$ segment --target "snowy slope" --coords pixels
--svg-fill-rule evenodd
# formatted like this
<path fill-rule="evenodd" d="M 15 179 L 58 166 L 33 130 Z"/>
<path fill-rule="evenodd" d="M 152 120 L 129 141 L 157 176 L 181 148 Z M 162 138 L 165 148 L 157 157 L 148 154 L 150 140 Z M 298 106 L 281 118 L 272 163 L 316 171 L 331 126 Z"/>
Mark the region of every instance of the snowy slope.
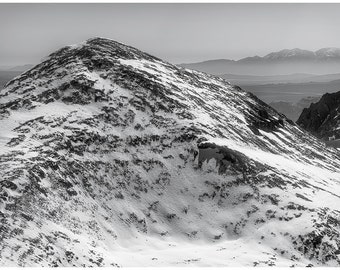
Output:
<path fill-rule="evenodd" d="M 294 266 L 321 265 L 340 266 L 339 244 L 340 166 L 339 152 L 330 149 L 252 95 L 218 77 L 177 67 L 133 48 L 107 39 L 95 38 L 78 45 L 65 47 L 47 57 L 45 61 L 8 83 L 0 96 L 0 220 L 0 264 L 8 266 L 181 266 L 189 265 L 212 266 Z"/>

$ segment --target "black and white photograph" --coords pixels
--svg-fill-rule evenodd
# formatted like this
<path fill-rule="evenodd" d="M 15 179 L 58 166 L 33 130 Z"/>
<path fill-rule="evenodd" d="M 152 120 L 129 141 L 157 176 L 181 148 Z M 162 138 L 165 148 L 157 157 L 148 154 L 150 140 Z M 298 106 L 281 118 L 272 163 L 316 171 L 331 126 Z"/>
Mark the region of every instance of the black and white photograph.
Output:
<path fill-rule="evenodd" d="M 0 6 L 0 267 L 113 267 L 170 267 L 175 269 L 181 267 L 340 267 L 340 2 L 163 2 L 80 2 L 2 2 Z"/>

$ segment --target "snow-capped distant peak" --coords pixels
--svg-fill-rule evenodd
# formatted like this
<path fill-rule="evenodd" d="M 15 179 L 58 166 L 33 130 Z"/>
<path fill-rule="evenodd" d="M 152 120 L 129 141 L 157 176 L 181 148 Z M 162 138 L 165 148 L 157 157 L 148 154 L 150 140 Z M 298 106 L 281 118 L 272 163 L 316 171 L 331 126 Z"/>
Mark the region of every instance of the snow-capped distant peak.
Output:
<path fill-rule="evenodd" d="M 263 57 L 266 59 L 274 60 L 291 58 L 298 57 L 313 57 L 315 53 L 307 50 L 304 50 L 297 48 L 293 49 L 285 49 L 278 52 L 274 52 L 269 54 Z"/>
<path fill-rule="evenodd" d="M 329 48 L 324 48 L 316 51 L 315 54 L 319 57 L 340 57 L 340 48 L 336 48 L 333 47 Z"/>
<path fill-rule="evenodd" d="M 320 60 L 332 58 L 336 58 L 340 57 L 340 49 L 338 48 L 323 48 L 318 50 L 314 52 L 312 51 L 297 48 L 293 49 L 286 49 L 276 52 L 271 53 L 263 57 L 264 59 L 273 60 L 295 59 L 301 59 Z"/>

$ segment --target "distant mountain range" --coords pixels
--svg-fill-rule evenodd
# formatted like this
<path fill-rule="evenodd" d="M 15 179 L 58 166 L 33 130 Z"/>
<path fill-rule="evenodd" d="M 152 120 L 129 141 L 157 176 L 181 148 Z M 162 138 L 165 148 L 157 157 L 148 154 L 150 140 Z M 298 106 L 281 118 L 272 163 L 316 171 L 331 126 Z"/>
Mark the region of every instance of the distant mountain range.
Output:
<path fill-rule="evenodd" d="M 291 50 L 287 49 L 276 52 L 271 53 L 263 57 L 250 57 L 242 59 L 240 60 L 244 61 L 249 60 L 251 61 L 260 59 L 272 61 L 283 60 L 293 59 L 294 60 L 308 59 L 324 61 L 332 60 L 336 59 L 340 60 L 340 49 L 338 48 L 325 48 L 318 50 L 314 52 L 313 51 L 303 50 L 296 48 Z"/>
<path fill-rule="evenodd" d="M 25 64 L 27 65 L 15 66 L 0 66 L 0 91 L 6 83 L 13 78 L 19 75 L 23 72 L 28 70 L 34 66 L 30 64 Z"/>
<path fill-rule="evenodd" d="M 21 71 L 16 71 L 4 70 L 0 70 L 0 91 L 8 81 L 21 74 L 23 72 Z"/>
<path fill-rule="evenodd" d="M 256 56 L 243 58 L 239 60 L 221 59 L 211 60 L 195 63 L 186 63 L 180 64 L 180 66 L 216 75 L 230 74 L 249 75 L 266 75 L 268 76 L 281 74 L 285 75 L 297 73 L 308 73 L 320 75 L 322 74 L 339 73 L 340 71 L 340 48 L 325 48 L 315 51 L 309 51 L 296 48 L 294 49 L 287 49 L 270 53 L 262 57 Z"/>
<path fill-rule="evenodd" d="M 340 80 L 340 73 L 320 75 L 301 73 L 294 73 L 296 74 L 278 75 L 270 75 L 266 76 L 252 75 L 226 74 L 220 75 L 221 77 L 226 79 L 230 82 L 234 84 L 242 86 L 249 85 L 277 84 L 305 83 L 316 82 L 328 82 L 336 80 Z"/>
<path fill-rule="evenodd" d="M 27 70 L 33 67 L 33 65 L 31 64 L 24 64 L 26 65 L 12 66 L 0 66 L 0 71 L 11 71 L 22 72 Z"/>

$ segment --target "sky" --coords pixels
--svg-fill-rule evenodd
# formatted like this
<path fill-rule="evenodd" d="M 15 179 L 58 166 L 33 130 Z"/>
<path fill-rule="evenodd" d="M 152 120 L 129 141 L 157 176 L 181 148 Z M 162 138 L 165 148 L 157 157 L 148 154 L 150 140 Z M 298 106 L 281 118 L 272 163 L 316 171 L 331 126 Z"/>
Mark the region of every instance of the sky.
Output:
<path fill-rule="evenodd" d="M 33 64 L 40 62 L 43 58 L 60 47 L 77 43 L 92 37 L 106 37 L 135 47 L 173 63 L 182 63 L 195 62 L 211 59 L 232 59 L 236 60 L 244 57 L 257 55 L 262 56 L 273 51 L 296 48 L 315 50 L 325 47 L 340 47 L 339 27 L 340 23 L 340 4 L 233 4 L 229 3 L 209 4 L 182 3 L 166 4 L 120 4 L 116 3 L 106 4 L 69 4 L 65 3 L 53 4 L 42 3 L 32 4 L 10 4 L 0 3 L 0 66 L 10 65 Z"/>

